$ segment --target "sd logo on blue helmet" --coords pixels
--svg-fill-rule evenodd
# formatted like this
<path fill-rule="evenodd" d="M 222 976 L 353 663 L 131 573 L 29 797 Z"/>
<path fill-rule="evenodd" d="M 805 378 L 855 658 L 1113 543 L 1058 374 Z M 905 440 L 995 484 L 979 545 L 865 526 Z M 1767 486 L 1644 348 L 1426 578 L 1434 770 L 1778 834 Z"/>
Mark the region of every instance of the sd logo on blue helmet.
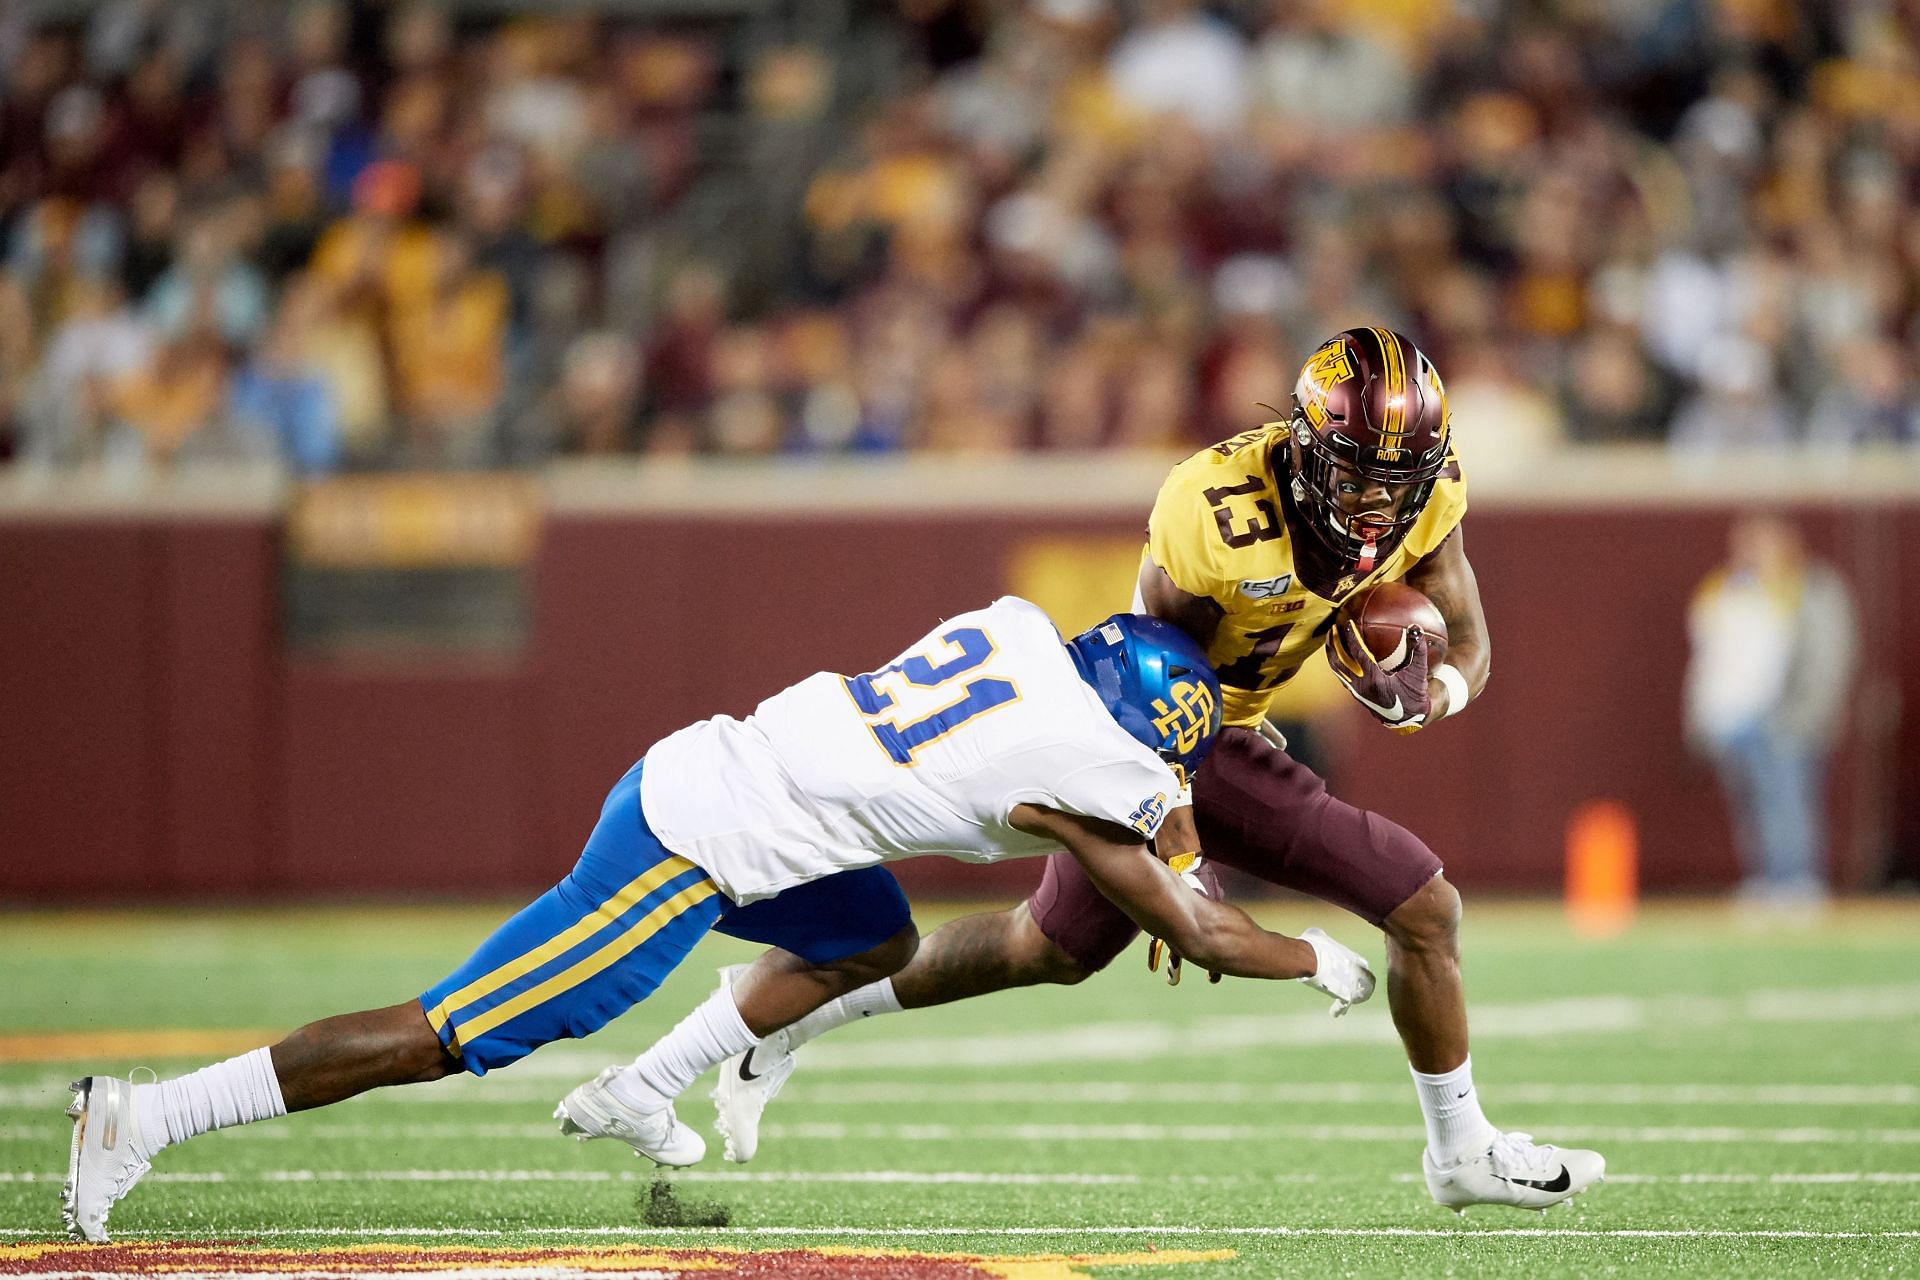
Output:
<path fill-rule="evenodd" d="M 1082 677 L 1094 689 L 1119 725 L 1173 768 L 1183 787 L 1208 753 L 1222 724 L 1218 682 L 1201 647 L 1176 626 L 1144 615 L 1118 614 L 1066 642 Z"/>

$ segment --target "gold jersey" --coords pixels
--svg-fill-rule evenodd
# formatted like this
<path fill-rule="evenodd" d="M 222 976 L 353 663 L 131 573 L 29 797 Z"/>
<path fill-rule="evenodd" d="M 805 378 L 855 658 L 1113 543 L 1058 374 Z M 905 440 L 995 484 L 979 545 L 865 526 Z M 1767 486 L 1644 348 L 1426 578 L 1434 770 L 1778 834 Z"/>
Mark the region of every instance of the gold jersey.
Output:
<path fill-rule="evenodd" d="M 1161 487 L 1150 518 L 1146 552 L 1183 592 L 1213 599 L 1225 611 L 1208 651 L 1222 687 L 1224 723 L 1252 727 L 1263 719 L 1275 693 L 1326 640 L 1338 605 L 1362 586 L 1403 577 L 1420 558 L 1432 552 L 1459 523 L 1466 509 L 1466 483 L 1451 454 L 1424 511 L 1398 546 L 1368 574 L 1341 577 L 1331 600 L 1309 589 L 1297 576 L 1293 549 L 1269 452 L 1285 442 L 1285 425 L 1276 422 L 1200 451 L 1176 466 Z"/>

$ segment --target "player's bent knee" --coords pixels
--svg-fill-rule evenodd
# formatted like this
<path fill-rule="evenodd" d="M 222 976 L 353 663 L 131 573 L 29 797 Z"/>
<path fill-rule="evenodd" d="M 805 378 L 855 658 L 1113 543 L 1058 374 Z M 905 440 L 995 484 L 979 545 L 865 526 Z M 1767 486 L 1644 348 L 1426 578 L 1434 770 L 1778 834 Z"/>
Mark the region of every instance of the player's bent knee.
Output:
<path fill-rule="evenodd" d="M 795 957 L 794 962 L 811 971 L 815 977 L 841 994 L 893 976 L 910 963 L 918 949 L 919 937 L 916 926 L 911 921 L 884 941 L 861 952 L 827 963 L 809 965 Z"/>
<path fill-rule="evenodd" d="M 1012 943 L 1009 959 L 1017 969 L 1019 980 L 1026 984 L 1074 985 L 1086 980 L 1099 966 L 1089 967 L 1071 955 L 1042 931 L 1027 903 L 1023 903 L 1012 910 Z"/>
<path fill-rule="evenodd" d="M 1050 944 L 1050 953 L 1043 961 L 1044 976 L 1039 981 L 1059 985 L 1076 985 L 1088 979 L 1095 972 Z"/>
<path fill-rule="evenodd" d="M 1437 875 L 1388 916 L 1383 927 L 1389 939 L 1399 946 L 1410 950 L 1452 952 L 1457 949 L 1457 937 L 1462 908 L 1460 895 L 1444 877 Z"/>
<path fill-rule="evenodd" d="M 852 959 L 868 972 L 867 982 L 878 981 L 899 972 L 911 962 L 919 948 L 920 938 L 916 926 L 910 921 L 906 926 L 880 945 Z"/>

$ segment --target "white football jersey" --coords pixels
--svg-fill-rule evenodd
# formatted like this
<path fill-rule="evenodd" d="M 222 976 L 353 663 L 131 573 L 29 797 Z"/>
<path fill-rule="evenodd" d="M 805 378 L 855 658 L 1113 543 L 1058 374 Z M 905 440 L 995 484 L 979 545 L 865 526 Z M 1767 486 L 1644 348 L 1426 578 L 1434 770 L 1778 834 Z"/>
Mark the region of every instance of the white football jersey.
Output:
<path fill-rule="evenodd" d="M 1169 807 L 1187 802 L 1170 767 L 1120 727 L 1081 676 L 1046 613 L 1028 601 L 1006 596 L 989 607 L 950 619 L 882 669 L 855 677 L 819 673 L 766 700 L 744 720 L 721 715 L 664 738 L 647 753 L 641 785 L 645 818 L 663 844 L 702 867 L 732 901 L 745 904 L 845 869 L 929 853 L 981 862 L 1053 852 L 1058 846 L 1007 825 L 1013 807 L 1030 802 L 1155 834 Z"/>

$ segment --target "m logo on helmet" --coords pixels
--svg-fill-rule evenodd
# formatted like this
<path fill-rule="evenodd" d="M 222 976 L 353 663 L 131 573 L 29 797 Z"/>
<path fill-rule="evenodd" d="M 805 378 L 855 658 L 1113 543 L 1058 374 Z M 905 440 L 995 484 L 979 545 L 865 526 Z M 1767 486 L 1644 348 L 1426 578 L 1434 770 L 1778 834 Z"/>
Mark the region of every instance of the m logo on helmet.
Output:
<path fill-rule="evenodd" d="M 1183 681 L 1172 688 L 1173 706 L 1164 699 L 1156 698 L 1153 703 L 1155 732 L 1179 754 L 1183 756 L 1197 749 L 1206 736 L 1211 726 L 1216 706 L 1214 692 L 1203 683 L 1196 681 Z"/>
<path fill-rule="evenodd" d="M 1303 366 L 1296 393 L 1302 409 L 1314 427 L 1324 427 L 1327 421 L 1326 400 L 1331 388 L 1354 376 L 1354 367 L 1345 340 L 1339 339 L 1322 346 Z"/>

